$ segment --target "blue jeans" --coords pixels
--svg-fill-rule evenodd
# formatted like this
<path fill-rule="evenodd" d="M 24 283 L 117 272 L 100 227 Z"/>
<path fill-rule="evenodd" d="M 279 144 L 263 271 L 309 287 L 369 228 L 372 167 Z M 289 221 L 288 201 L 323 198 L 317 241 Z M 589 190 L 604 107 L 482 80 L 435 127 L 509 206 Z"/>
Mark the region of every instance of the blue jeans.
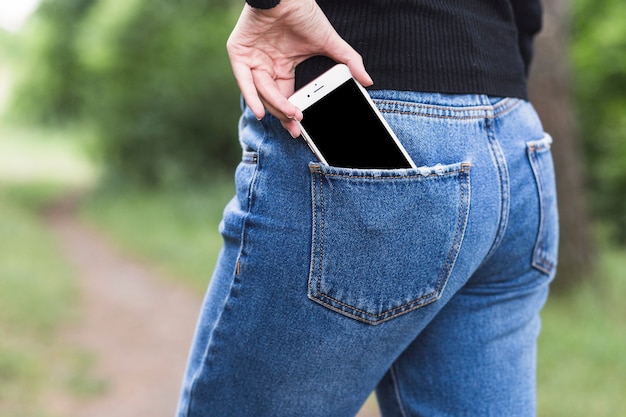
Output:
<path fill-rule="evenodd" d="M 459 96 L 391 91 L 372 91 L 373 98 L 419 168 L 414 170 L 357 170 L 318 164 L 302 139 L 292 139 L 272 116 L 259 121 L 246 109 L 239 124 L 244 156 L 236 171 L 236 195 L 226 208 L 220 228 L 225 242 L 199 320 L 180 397 L 178 417 L 352 417 L 375 388 L 383 417 L 433 416 L 535 416 L 536 343 L 540 326 L 540 315 L 557 262 L 558 222 L 550 137 L 546 135 L 531 105 L 523 100 L 472 95 Z"/>

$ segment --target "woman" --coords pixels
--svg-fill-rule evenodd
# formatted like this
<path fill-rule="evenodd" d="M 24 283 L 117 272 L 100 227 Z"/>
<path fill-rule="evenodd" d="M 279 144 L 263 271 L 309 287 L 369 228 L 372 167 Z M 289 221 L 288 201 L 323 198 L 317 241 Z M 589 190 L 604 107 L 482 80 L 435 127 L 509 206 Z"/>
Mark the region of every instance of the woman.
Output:
<path fill-rule="evenodd" d="M 375 389 L 383 416 L 535 416 L 535 388 L 536 346 L 541 310 L 557 265 L 558 223 L 550 141 L 527 98 L 526 83 L 532 52 L 532 39 L 541 26 L 541 6 L 534 0 L 342 0 L 249 0 L 226 46 L 245 104 L 239 131 L 244 154 L 236 173 L 237 194 L 226 209 L 220 227 L 225 243 L 200 317 L 179 404 L 178 416 L 354 416 L 370 392 Z M 286 97 L 334 63 L 346 63 L 355 78 L 365 86 L 417 166 L 432 169 L 432 175 L 419 175 L 413 170 L 362 170 L 314 165 L 315 159 L 299 136 L 302 114 Z"/>

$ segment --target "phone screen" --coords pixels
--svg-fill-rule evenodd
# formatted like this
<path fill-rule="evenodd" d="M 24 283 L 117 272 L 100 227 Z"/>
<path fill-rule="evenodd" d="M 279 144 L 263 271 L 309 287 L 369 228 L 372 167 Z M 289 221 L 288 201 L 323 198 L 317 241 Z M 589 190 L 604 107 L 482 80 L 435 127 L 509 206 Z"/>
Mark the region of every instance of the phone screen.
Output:
<path fill-rule="evenodd" d="M 328 164 L 339 167 L 370 169 L 383 169 L 410 168 L 411 166 L 394 140 L 371 107 L 354 80 L 350 79 L 337 88 L 303 111 L 302 125 Z"/>

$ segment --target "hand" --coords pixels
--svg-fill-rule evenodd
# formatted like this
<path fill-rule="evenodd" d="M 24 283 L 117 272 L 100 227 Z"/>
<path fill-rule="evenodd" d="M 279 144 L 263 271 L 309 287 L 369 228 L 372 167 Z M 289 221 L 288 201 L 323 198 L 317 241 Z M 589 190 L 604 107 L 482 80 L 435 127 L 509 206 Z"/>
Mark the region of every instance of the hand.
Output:
<path fill-rule="evenodd" d="M 365 86 L 373 84 L 363 65 L 362 57 L 346 42 L 337 33 L 314 0 L 283 0 L 276 7 L 267 10 L 255 9 L 246 4 L 227 42 L 227 49 L 234 75 L 246 103 L 258 119 L 264 118 L 266 108 L 272 114 L 277 117 L 293 138 L 301 135 L 298 121 L 302 120 L 302 112 L 286 99 L 294 92 L 295 69 L 298 64 L 310 57 L 317 55 L 326 55 L 337 62 L 347 64 L 356 80 Z"/>

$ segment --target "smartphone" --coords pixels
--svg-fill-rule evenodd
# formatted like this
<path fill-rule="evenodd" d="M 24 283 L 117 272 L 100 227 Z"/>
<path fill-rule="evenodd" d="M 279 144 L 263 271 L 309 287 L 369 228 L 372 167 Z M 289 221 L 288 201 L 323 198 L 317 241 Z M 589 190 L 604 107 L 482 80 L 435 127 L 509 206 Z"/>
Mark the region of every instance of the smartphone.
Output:
<path fill-rule="evenodd" d="M 302 110 L 303 118 L 300 124 L 303 137 L 312 151 L 321 163 L 338 167 L 365 169 L 391 169 L 416 168 L 414 163 L 375 105 L 367 92 L 352 76 L 346 65 L 338 64 L 293 94 L 288 100 Z"/>

